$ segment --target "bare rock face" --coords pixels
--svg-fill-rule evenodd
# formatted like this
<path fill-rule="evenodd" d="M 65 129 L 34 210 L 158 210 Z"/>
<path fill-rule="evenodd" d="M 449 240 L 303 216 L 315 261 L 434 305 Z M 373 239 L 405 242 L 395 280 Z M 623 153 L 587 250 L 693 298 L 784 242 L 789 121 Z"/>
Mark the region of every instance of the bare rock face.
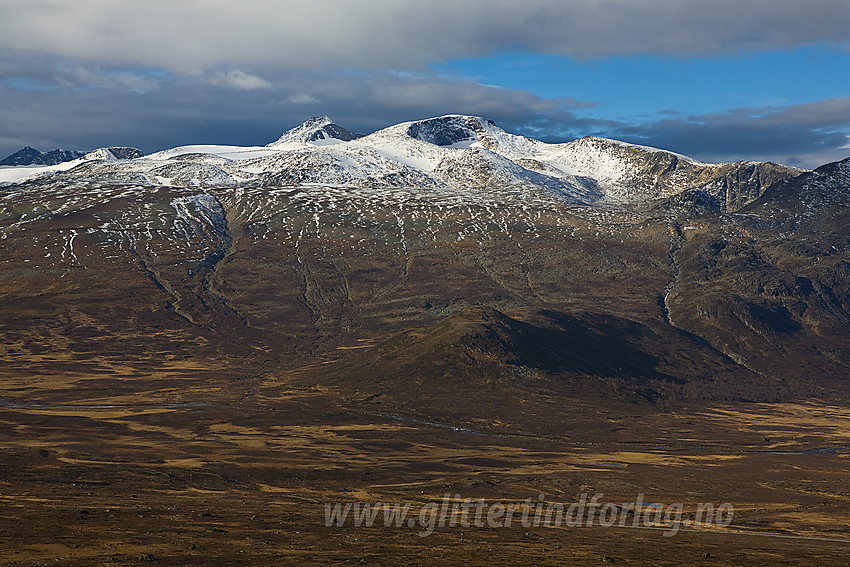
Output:
<path fill-rule="evenodd" d="M 479 141 L 478 132 L 482 130 L 478 119 L 474 117 L 460 116 L 447 116 L 411 123 L 407 130 L 407 134 L 412 138 L 439 146 L 451 146 L 465 142 Z"/>
<path fill-rule="evenodd" d="M 773 163 L 740 162 L 721 169 L 722 178 L 717 176 L 707 185 L 715 187 L 716 197 L 721 206 L 721 210 L 732 212 L 737 211 L 759 198 L 769 186 L 778 181 L 789 178 L 789 173 L 793 176 L 793 171 L 789 172 L 788 167 Z"/>
<path fill-rule="evenodd" d="M 144 156 L 144 153 L 140 150 L 136 148 L 128 147 L 110 147 L 106 149 L 117 159 L 134 159 L 139 158 Z"/>

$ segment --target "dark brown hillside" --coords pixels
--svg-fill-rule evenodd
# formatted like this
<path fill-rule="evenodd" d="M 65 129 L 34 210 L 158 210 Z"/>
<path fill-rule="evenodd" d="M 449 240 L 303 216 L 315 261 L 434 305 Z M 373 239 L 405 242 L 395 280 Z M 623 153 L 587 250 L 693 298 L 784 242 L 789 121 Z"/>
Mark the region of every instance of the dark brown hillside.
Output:
<path fill-rule="evenodd" d="M 850 183 L 846 161 L 828 165 L 789 181 L 777 182 L 767 189 L 762 197 L 712 231 L 694 231 L 685 239 L 676 255 L 680 276 L 669 300 L 671 318 L 675 324 L 702 337 L 737 361 L 765 375 L 784 376 L 829 390 L 831 384 L 846 392 L 850 372 L 850 266 L 846 253 L 850 244 L 848 202 Z"/>
<path fill-rule="evenodd" d="M 779 401 L 802 393 L 791 389 L 785 380 L 766 379 L 737 364 L 697 338 L 665 325 L 649 326 L 609 315 L 518 310 L 510 316 L 493 309 L 477 306 L 460 311 L 431 326 L 398 334 L 335 363 L 301 372 L 297 381 L 304 385 L 328 385 L 348 398 L 379 404 L 382 410 L 421 415 L 444 421 L 492 420 L 499 416 L 534 431 L 542 431 L 569 417 L 561 412 L 541 416 L 534 408 L 558 401 L 575 407 L 641 407 L 648 412 L 653 406 L 672 407 L 684 402 L 751 401 Z"/>

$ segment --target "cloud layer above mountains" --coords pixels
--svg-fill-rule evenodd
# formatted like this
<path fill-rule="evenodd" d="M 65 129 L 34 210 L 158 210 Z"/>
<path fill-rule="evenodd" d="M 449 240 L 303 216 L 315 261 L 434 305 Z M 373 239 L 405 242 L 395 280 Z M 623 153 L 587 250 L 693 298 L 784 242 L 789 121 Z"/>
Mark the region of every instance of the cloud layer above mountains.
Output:
<path fill-rule="evenodd" d="M 524 0 L 431 0 L 427 2 L 404 0 L 315 0 L 311 1 L 243 0 L 237 3 L 223 0 L 147 0 L 143 3 L 124 0 L 31 0 L 6 2 L 0 30 L 0 47 L 79 59 L 112 62 L 192 72 L 227 66 L 266 64 L 292 68 L 349 67 L 364 69 L 416 69 L 432 61 L 484 55 L 509 48 L 581 58 L 643 54 L 701 56 L 752 50 L 779 50 L 819 42 L 847 43 L 850 4 L 842 0 L 815 0 L 808 2 L 785 0 L 641 0 Z"/>
<path fill-rule="evenodd" d="M 575 100 L 565 78 L 562 96 L 552 97 L 436 72 L 432 64 L 454 59 L 483 57 L 502 52 L 549 54 L 591 64 L 601 58 L 639 56 L 689 58 L 729 57 L 742 52 L 793 50 L 805 45 L 831 45 L 847 54 L 850 49 L 850 5 L 844 0 L 816 0 L 806 3 L 777 0 L 642 0 L 525 0 L 408 1 L 404 0 L 223 1 L 205 0 L 131 2 L 126 0 L 5 0 L 0 25 L 0 151 L 13 151 L 24 144 L 84 147 L 125 143 L 149 150 L 189 142 L 264 143 L 312 114 L 329 114 L 346 127 L 367 132 L 397 121 L 453 112 L 485 115 L 507 128 L 551 140 L 588 134 L 619 135 L 709 157 L 739 153 L 812 163 L 827 155 L 839 155 L 847 142 L 849 98 L 813 95 L 806 104 L 780 106 L 742 105 L 716 111 L 635 117 L 591 117 L 581 110 L 595 106 L 593 98 Z"/>

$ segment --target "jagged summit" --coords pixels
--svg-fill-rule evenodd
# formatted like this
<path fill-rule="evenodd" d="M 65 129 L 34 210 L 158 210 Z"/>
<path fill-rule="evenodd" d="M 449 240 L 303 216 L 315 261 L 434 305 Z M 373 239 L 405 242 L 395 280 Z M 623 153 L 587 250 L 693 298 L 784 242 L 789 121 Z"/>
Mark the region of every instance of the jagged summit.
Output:
<path fill-rule="evenodd" d="M 409 123 L 406 134 L 413 138 L 439 146 L 447 147 L 467 147 L 472 143 L 480 141 L 480 136 L 486 134 L 485 124 L 494 128 L 496 124 L 479 117 L 460 115 L 448 115 Z"/>
<path fill-rule="evenodd" d="M 71 150 L 58 149 L 47 152 L 42 152 L 29 146 L 25 147 L 0 161 L 0 166 L 20 166 L 39 165 L 46 166 L 55 165 L 82 157 L 86 152 Z"/>
<path fill-rule="evenodd" d="M 522 146 L 524 142 L 537 142 L 524 137 L 507 133 L 490 120 L 479 116 L 450 114 L 442 116 L 401 123 L 385 128 L 365 137 L 361 142 L 377 142 L 382 145 L 390 142 L 404 145 L 408 141 L 424 142 L 430 145 L 450 149 L 465 149 L 478 146 L 493 150 L 499 147 L 506 151 L 517 150 L 523 152 L 517 146 Z"/>
<path fill-rule="evenodd" d="M 106 147 L 94 150 L 86 154 L 82 159 L 89 160 L 103 160 L 109 162 L 120 160 L 133 159 L 145 156 L 140 149 L 129 147 Z"/>
<path fill-rule="evenodd" d="M 317 116 L 311 118 L 300 125 L 287 131 L 276 141 L 267 145 L 270 147 L 295 144 L 328 145 L 355 140 L 362 137 L 362 135 L 352 132 L 336 124 L 327 116 Z"/>

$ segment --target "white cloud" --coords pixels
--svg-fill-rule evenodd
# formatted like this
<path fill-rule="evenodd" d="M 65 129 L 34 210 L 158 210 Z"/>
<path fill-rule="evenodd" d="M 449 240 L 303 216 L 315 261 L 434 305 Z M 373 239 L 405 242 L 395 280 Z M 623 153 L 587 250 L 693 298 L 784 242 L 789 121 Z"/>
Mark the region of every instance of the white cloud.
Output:
<path fill-rule="evenodd" d="M 302 93 L 290 95 L 284 98 L 284 102 L 291 104 L 317 104 L 322 101 L 311 94 Z"/>
<path fill-rule="evenodd" d="M 761 160 L 778 162 L 810 168 L 847 157 L 847 129 L 850 125 L 850 97 L 826 99 L 805 104 L 778 107 L 742 108 L 720 113 L 687 116 L 674 115 L 659 121 L 633 125 L 621 125 L 611 128 L 611 135 L 633 141 L 680 152 L 707 161 Z"/>
<path fill-rule="evenodd" d="M 5 139 L 0 137 L 0 159 L 27 144 L 46 149 L 58 146 L 83 149 L 114 145 L 136 146 L 147 152 L 192 143 L 265 144 L 279 137 L 280 133 L 314 115 L 327 114 L 340 124 L 354 131 L 366 133 L 402 121 L 458 112 L 485 116 L 512 130 L 518 130 L 525 124 L 542 120 L 551 125 L 555 120 L 573 128 L 577 120 L 569 111 L 587 104 L 570 99 L 547 100 L 523 91 L 481 86 L 473 81 L 458 79 L 447 80 L 431 75 L 400 75 L 393 73 L 358 73 L 347 76 L 344 85 L 334 75 L 325 73 L 290 74 L 286 81 L 276 82 L 273 90 L 259 89 L 231 92 L 209 87 L 210 76 L 172 76 L 164 79 L 161 87 L 142 93 L 127 89 L 83 88 L 70 84 L 64 75 L 57 80 L 48 74 L 33 76 L 47 88 L 25 89 L 0 84 L 0 121 Z M 242 78 L 223 74 L 213 78 L 230 88 Z"/>
<path fill-rule="evenodd" d="M 141 2 L 123 0 L 4 0 L 0 22 L 0 50 L 30 52 L 123 65 L 161 68 L 184 72 L 269 65 L 284 69 L 346 68 L 373 69 L 421 69 L 430 62 L 518 49 L 583 58 L 646 53 L 680 56 L 707 55 L 752 50 L 788 49 L 821 41 L 849 45 L 850 4 L 845 0 L 712 0 L 523 0 L 428 0 L 242 0 L 236 4 L 228 0 L 148 0 Z"/>
<path fill-rule="evenodd" d="M 239 90 L 248 91 L 262 89 L 270 89 L 273 85 L 268 81 L 260 77 L 242 72 L 242 71 L 235 70 L 226 72 L 218 72 L 213 75 L 212 82 L 215 84 L 232 88 Z"/>

